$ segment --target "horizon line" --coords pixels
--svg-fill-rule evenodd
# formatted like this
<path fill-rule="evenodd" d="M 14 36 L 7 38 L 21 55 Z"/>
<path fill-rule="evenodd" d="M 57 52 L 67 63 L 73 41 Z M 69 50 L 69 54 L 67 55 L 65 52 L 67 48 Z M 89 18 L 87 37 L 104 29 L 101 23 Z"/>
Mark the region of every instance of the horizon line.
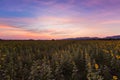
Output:
<path fill-rule="evenodd" d="M 84 38 L 97 38 L 95 39 L 99 38 L 97 39 L 102 39 L 110 37 L 116 37 L 120 36 L 120 35 L 114 35 L 112 36 L 99 37 L 95 37 L 97 36 L 91 37 L 87 36 L 83 37 L 71 37 L 58 39 L 53 39 L 55 38 L 49 39 L 31 39 L 33 38 L 27 39 L 18 39 L 20 38 L 16 39 L 4 39 L 0 38 L 0 40 L 60 40 L 71 39 Z"/>

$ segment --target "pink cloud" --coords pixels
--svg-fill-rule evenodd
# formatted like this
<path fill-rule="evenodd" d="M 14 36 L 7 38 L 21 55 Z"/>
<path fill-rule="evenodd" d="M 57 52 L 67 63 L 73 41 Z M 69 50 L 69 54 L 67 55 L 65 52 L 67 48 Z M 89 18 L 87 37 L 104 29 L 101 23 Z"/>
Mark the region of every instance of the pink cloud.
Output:
<path fill-rule="evenodd" d="M 78 23 L 86 19 L 82 18 L 78 18 L 68 17 L 64 17 L 50 16 L 41 16 L 43 17 L 29 18 L 0 18 L 0 22 L 4 24 L 11 22 L 9 23 L 13 24 L 11 23 L 15 24 L 13 23 L 19 23 L 20 24 L 25 23 L 27 28 L 27 24 L 31 25 L 34 24 L 38 23 L 41 24 L 46 23 L 44 24 L 51 25 L 60 25 L 65 24 Z"/>
<path fill-rule="evenodd" d="M 102 21 L 101 24 L 110 24 L 108 25 L 113 24 L 120 24 L 120 20 L 105 20 L 107 21 Z"/>
<path fill-rule="evenodd" d="M 74 24 L 82 22 L 86 20 L 85 18 L 77 18 L 73 17 L 75 18 L 71 17 L 61 17 L 51 16 L 47 16 L 45 17 L 39 17 L 36 22 L 42 22 L 49 25 L 49 26 L 54 25 L 59 25 L 70 24 Z"/>
<path fill-rule="evenodd" d="M 35 39 L 49 39 L 50 37 L 48 34 L 44 33 L 40 34 L 32 32 L 26 31 L 22 29 L 13 27 L 14 26 L 4 25 L 0 25 L 0 31 L 1 29 L 0 34 L 0 38 L 10 39 L 8 38 L 13 39 L 32 39 L 30 38 Z"/>

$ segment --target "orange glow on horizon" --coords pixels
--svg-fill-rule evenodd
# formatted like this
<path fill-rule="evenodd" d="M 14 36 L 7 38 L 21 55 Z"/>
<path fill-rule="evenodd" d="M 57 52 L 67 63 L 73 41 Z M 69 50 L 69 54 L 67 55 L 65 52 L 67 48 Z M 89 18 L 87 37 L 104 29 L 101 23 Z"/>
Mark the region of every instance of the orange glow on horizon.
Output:
<path fill-rule="evenodd" d="M 0 37 L 1 36 L 4 38 L 8 38 L 6 37 L 11 38 L 15 39 L 13 38 L 18 39 L 47 39 L 51 38 L 48 34 L 44 34 L 40 35 L 39 33 L 35 33 L 24 30 L 20 28 L 16 28 L 12 26 L 4 25 L 0 25 L 0 31 L 1 29 L 0 33 Z"/>

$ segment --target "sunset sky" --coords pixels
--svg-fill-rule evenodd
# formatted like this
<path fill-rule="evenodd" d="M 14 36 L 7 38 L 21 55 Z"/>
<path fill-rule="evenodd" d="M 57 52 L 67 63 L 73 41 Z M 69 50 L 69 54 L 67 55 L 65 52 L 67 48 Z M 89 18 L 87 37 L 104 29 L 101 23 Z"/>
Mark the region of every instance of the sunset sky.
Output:
<path fill-rule="evenodd" d="M 54 39 L 68 38 L 79 37 L 103 37 L 107 36 L 120 35 L 120 0 L 0 0 L 0 38 L 3 39 Z"/>

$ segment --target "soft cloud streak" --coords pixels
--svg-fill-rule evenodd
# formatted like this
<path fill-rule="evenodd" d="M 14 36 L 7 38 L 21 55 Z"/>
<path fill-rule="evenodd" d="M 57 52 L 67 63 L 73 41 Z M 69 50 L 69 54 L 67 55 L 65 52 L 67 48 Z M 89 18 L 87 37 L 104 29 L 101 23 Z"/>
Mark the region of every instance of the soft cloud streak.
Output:
<path fill-rule="evenodd" d="M 12 40 L 12 38 L 15 39 L 32 39 L 30 38 L 39 39 L 49 39 L 50 38 L 48 34 L 42 33 L 42 35 L 35 33 L 31 32 L 18 28 L 16 28 L 12 26 L 4 25 L 0 25 L 0 34 L 1 34 L 0 38 L 6 38 L 7 40 L 8 36 L 10 39 L 10 36 Z"/>

